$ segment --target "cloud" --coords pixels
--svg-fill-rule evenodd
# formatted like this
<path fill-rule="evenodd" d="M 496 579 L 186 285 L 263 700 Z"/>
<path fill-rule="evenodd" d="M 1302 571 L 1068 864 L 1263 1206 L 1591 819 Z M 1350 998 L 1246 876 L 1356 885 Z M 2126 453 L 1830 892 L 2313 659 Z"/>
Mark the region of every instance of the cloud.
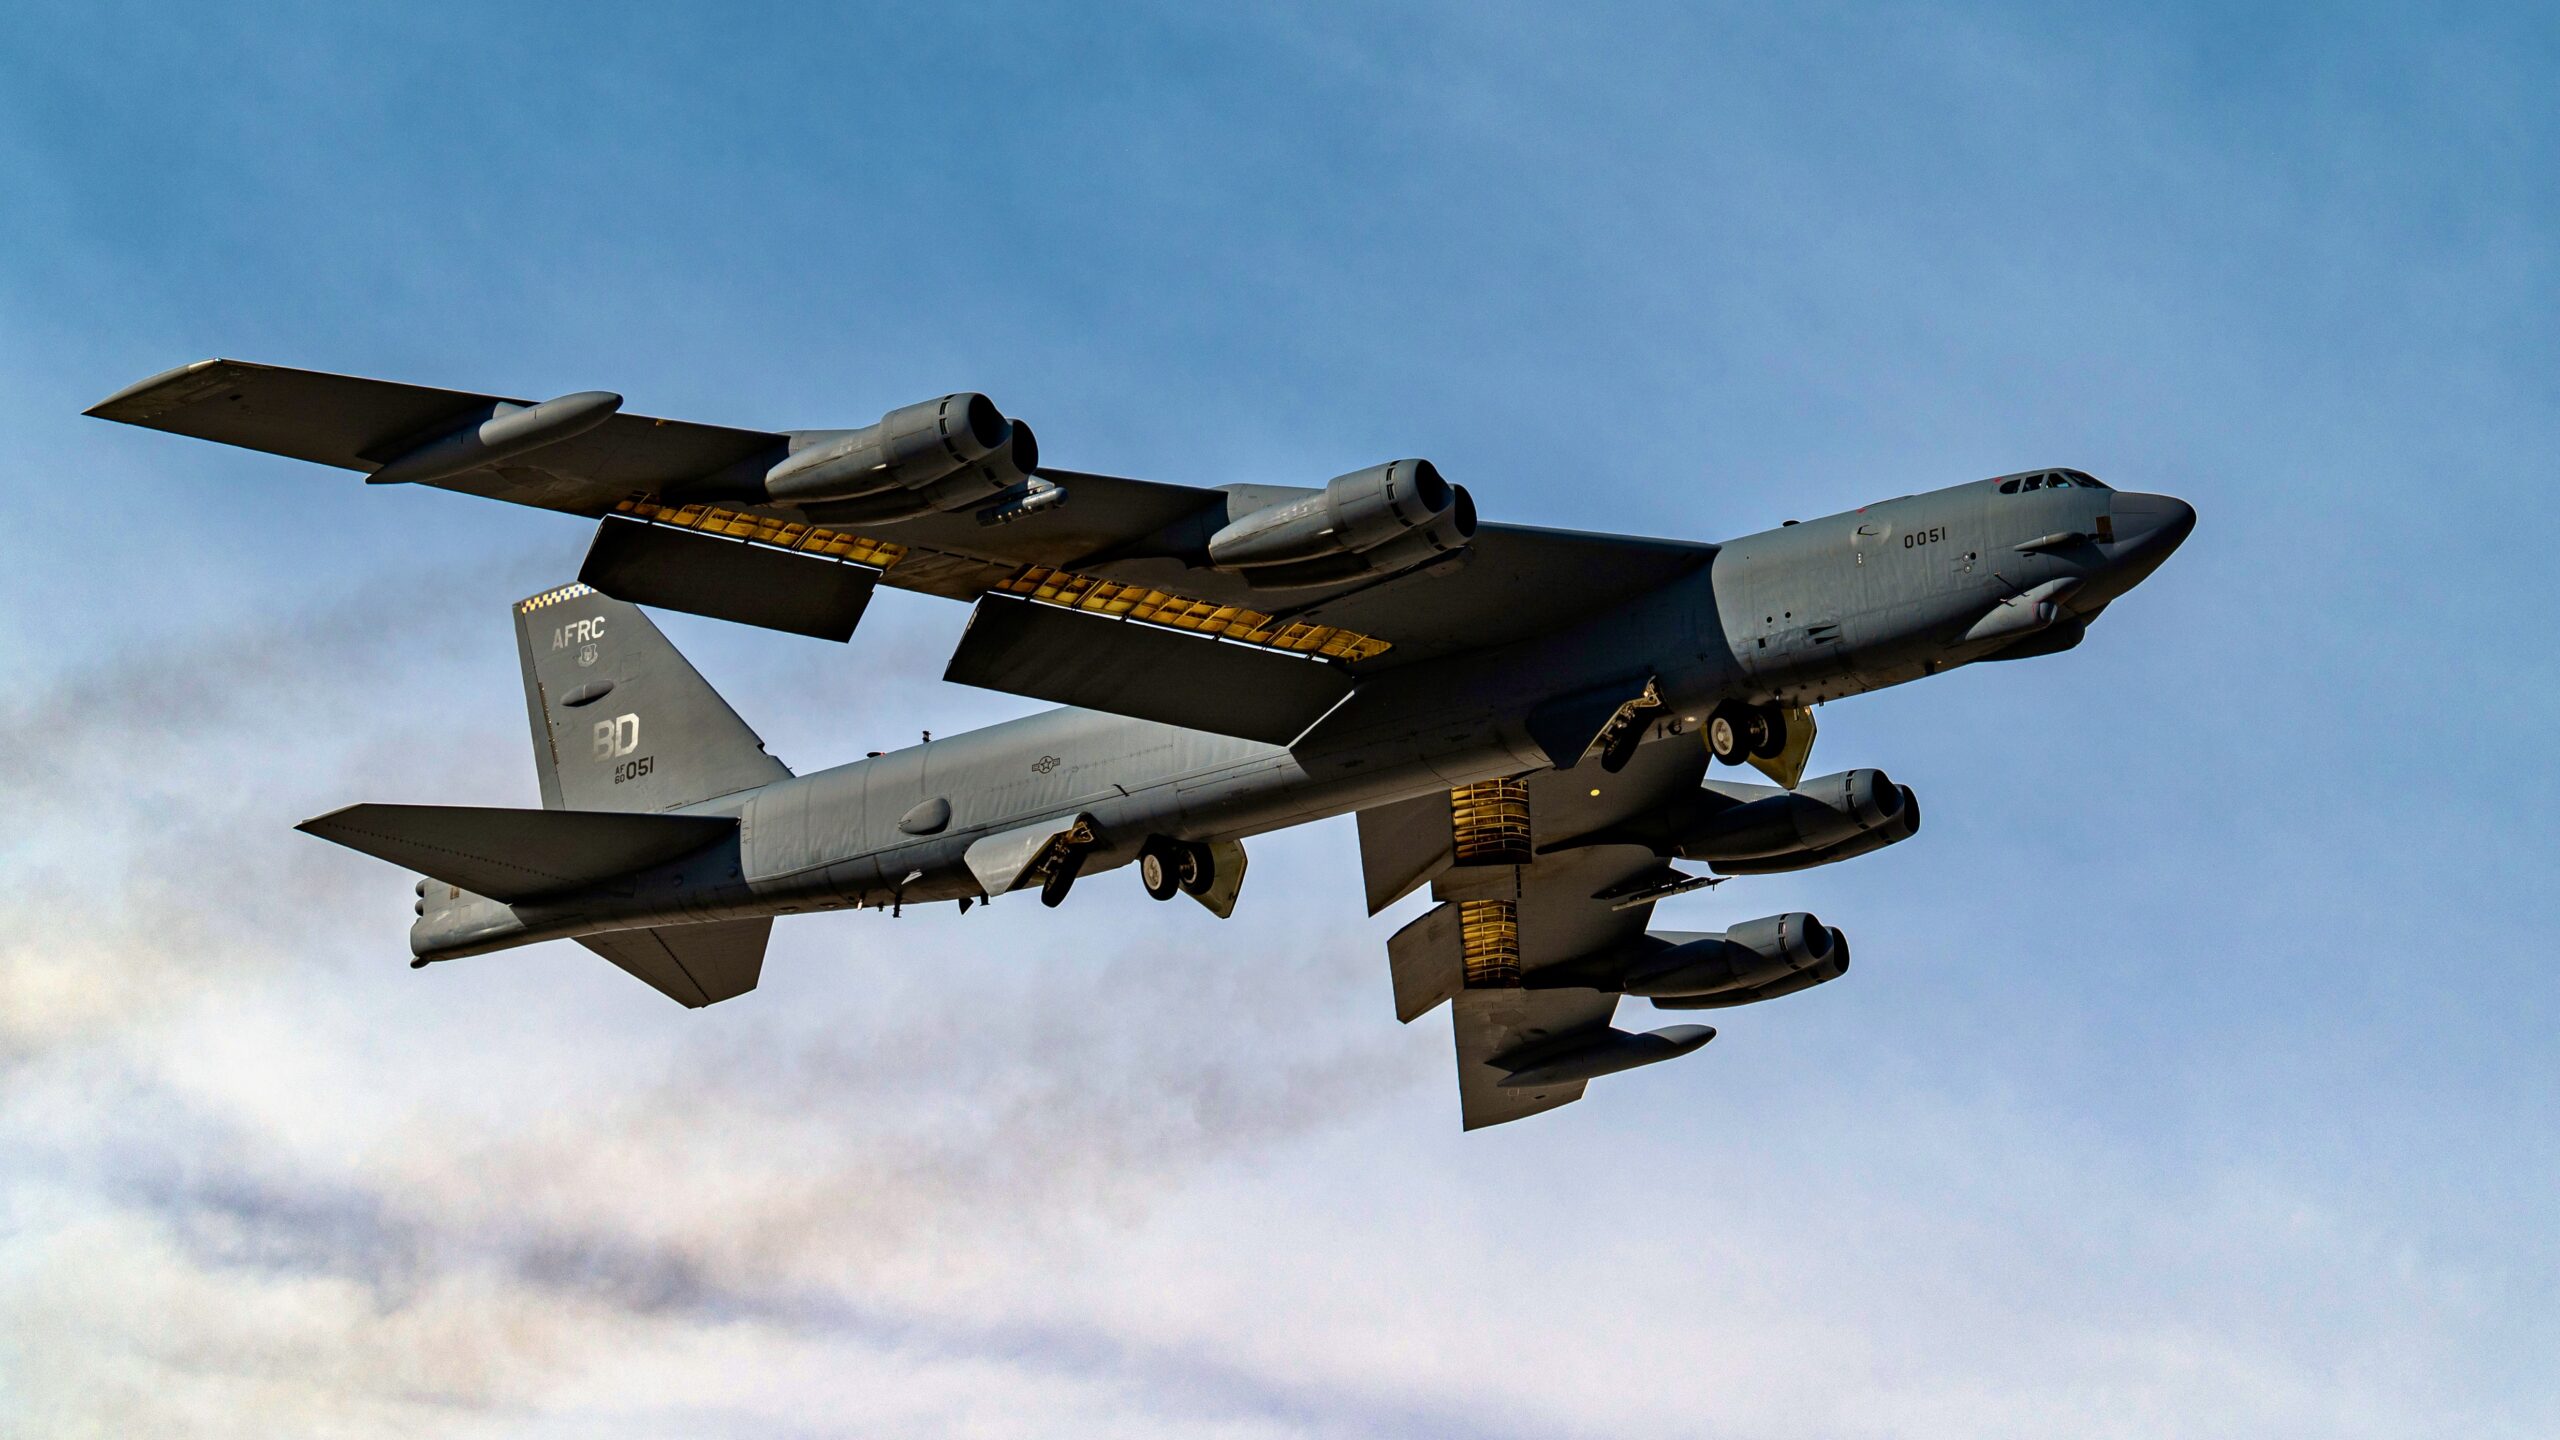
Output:
<path fill-rule="evenodd" d="M 28 1420 L 142 1429 L 315 1425 L 396 1432 L 431 1414 L 509 1412 L 629 1346 L 677 1345 L 730 1326 L 863 1339 L 896 1356 L 920 1342 L 905 1302 L 848 1299 L 931 1272 L 990 1286 L 1031 1251 L 1074 1251 L 1221 1157 L 1261 1152 L 1354 1113 L 1417 1077 L 1374 1028 L 1352 1043 L 1325 1030 L 1344 959 L 1306 967 L 1316 989 L 1127 951 L 1089 965 L 1014 967 L 1001 991 L 908 986 L 900 1014 L 854 1013 L 823 1029 L 735 1005 L 696 1018 L 652 1003 L 645 1028 L 584 1024 L 569 1003 L 509 1022 L 470 1007 L 384 1011 L 384 961 L 350 970 L 349 951 L 397 948 L 378 928 L 394 885 L 348 886 L 348 859 L 278 824 L 275 797 L 345 794 L 393 760 L 434 770 L 490 765 L 521 740 L 474 728 L 439 737 L 452 706 L 343 729 L 350 701 L 400 681 L 435 694 L 438 651 L 351 640 L 319 610 L 195 637 L 153 662 L 109 661 L 25 698 L 0 728 L 14 759 L 0 778 L 11 810 L 83 823 L 10 868 L 0 888 L 0 1144 L 7 1148 L 8 1405 Z M 933 946 L 1019 943 L 1028 917 L 1002 907 L 941 932 L 909 925 Z M 423 614 L 448 608 L 482 576 L 442 572 L 393 580 L 387 595 Z M 935 1342 L 950 1366 L 979 1367 L 1056 1341 L 975 1338 L 965 1325 Z M 167 768 L 132 790 L 94 783 L 146 744 Z M 574 951 L 583 971 L 530 971 L 576 987 L 613 974 Z M 399 978 L 454 999 L 473 972 Z M 990 965 L 959 955 L 951 968 L 983 985 Z M 492 1087 L 477 1103 L 445 1104 L 453 1086 Z"/>

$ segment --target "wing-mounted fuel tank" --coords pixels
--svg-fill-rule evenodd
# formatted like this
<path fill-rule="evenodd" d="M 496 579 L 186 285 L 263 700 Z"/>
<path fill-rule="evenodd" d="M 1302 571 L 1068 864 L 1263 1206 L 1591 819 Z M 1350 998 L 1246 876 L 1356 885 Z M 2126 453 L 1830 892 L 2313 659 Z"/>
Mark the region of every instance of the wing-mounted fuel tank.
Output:
<path fill-rule="evenodd" d="M 613 417 L 623 404 L 622 396 L 609 392 L 579 392 L 529 406 L 506 401 L 493 402 L 426 438 L 402 447 L 368 477 L 368 484 L 428 483 L 505 462 L 590 431 Z"/>
<path fill-rule="evenodd" d="M 1448 484 L 1428 460 L 1399 460 L 1337 477 L 1319 491 L 1259 508 L 1231 521 L 1207 539 L 1209 567 L 1243 576 L 1255 585 L 1271 588 L 1307 587 L 1396 572 L 1467 548 L 1476 528 L 1476 508 L 1464 488 Z"/>
<path fill-rule="evenodd" d="M 1710 779 L 1701 783 L 1701 797 L 1710 808 L 1686 822 L 1672 843 L 1683 858 L 1710 862 L 1725 874 L 1771 873 L 1805 868 L 1851 858 L 1909 838 L 1919 828 L 1920 810 L 1915 793 L 1877 769 L 1865 768 L 1805 780 L 1793 791 L 1746 783 Z"/>

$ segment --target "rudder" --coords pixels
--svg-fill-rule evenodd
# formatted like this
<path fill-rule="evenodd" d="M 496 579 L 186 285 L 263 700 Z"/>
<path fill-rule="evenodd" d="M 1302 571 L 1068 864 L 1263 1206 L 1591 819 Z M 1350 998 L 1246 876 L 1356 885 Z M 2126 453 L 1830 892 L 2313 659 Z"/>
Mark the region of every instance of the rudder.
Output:
<path fill-rule="evenodd" d="M 543 803 L 549 809 L 640 812 L 662 811 L 788 778 L 791 773 L 637 607 L 611 598 L 584 584 L 571 584 L 530 597 L 514 606 L 523 677 Z"/>

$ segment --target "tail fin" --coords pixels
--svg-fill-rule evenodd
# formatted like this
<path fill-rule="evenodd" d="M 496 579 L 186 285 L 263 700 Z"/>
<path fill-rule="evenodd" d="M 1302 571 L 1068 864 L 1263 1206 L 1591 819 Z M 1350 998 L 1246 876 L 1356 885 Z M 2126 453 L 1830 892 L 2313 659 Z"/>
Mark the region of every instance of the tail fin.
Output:
<path fill-rule="evenodd" d="M 575 583 L 530 597 L 515 606 L 520 655 L 543 803 L 549 809 L 639 812 L 666 810 L 790 777 L 790 769 L 764 751 L 762 742 L 638 608 Z"/>

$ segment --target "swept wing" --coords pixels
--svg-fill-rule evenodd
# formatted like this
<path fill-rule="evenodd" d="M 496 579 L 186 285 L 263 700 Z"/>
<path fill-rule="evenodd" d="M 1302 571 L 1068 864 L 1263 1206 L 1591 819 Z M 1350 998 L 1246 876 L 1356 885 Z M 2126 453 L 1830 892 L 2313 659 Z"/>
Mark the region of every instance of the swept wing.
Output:
<path fill-rule="evenodd" d="M 740 429 L 634 414 L 600 391 L 543 402 L 220 359 L 185 366 L 127 388 L 87 412 L 103 418 L 598 520 L 600 529 L 583 580 L 622 598 L 836 639 L 848 636 L 877 583 L 972 603 L 993 596 L 1297 656 L 1356 675 L 1553 631 L 1649 591 L 1709 561 L 1714 548 L 1701 544 L 1484 523 L 1463 552 L 1389 574 L 1278 589 L 1200 562 L 1199 543 L 1233 520 L 1317 491 L 1255 484 L 1209 488 L 1035 466 L 1045 505 L 943 510 L 901 519 L 848 520 L 861 505 L 752 503 L 736 498 L 737 477 L 757 475 L 844 432 Z M 1121 706 L 1105 695 L 1056 693 L 1071 679 L 978 656 L 953 679 L 1161 719 L 1143 693 Z M 1138 664 L 1179 676 L 1190 654 L 1215 667 L 1206 650 L 1163 656 L 1088 629 L 1080 646 L 1112 664 Z M 1292 719 L 1336 685 L 1282 674 L 1275 683 L 1296 699 Z M 486 462 L 458 469 L 436 459 L 464 454 L 484 435 Z M 1012 621 L 990 625 L 989 645 L 1027 629 Z M 1215 671 L 1212 688 L 1236 688 L 1231 666 Z"/>

